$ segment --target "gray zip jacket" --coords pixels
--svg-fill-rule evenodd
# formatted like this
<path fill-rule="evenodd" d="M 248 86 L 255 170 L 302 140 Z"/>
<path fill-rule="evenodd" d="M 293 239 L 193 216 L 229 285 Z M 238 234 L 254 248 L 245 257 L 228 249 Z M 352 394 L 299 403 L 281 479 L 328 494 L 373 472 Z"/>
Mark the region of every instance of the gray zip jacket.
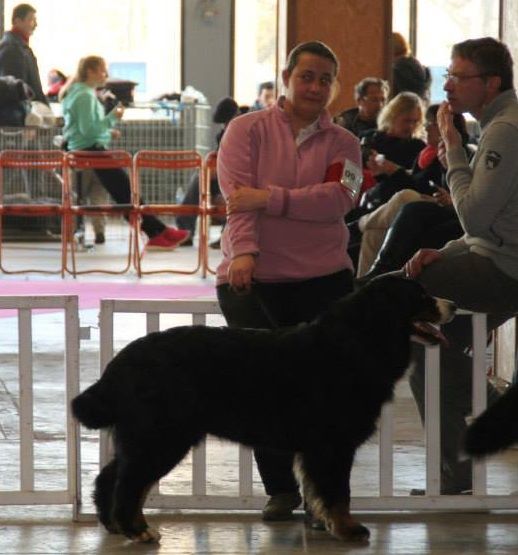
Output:
<path fill-rule="evenodd" d="M 480 122 L 482 131 L 478 150 L 469 165 L 464 149 L 460 146 L 447 151 L 448 168 L 447 179 L 454 205 L 465 233 L 462 238 L 448 243 L 441 251 L 446 256 L 454 256 L 461 252 L 472 252 L 492 259 L 496 266 L 507 275 L 518 280 L 518 100 L 514 90 L 509 90 L 502 93 L 484 108 Z"/>

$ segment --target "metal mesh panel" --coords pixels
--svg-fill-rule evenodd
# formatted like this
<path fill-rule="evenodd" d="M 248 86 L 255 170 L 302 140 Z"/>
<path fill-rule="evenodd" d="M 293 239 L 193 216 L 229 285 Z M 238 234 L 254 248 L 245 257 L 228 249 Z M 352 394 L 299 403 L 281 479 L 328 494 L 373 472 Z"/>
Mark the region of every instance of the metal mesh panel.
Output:
<path fill-rule="evenodd" d="M 143 150 L 135 160 L 137 173 L 141 191 L 143 190 L 142 184 L 146 183 L 147 187 L 142 196 L 146 204 L 169 204 L 174 203 L 181 204 L 191 180 L 198 180 L 200 176 L 201 157 L 197 158 L 191 151 L 177 152 L 164 151 L 163 153 L 148 153 Z M 198 204 L 198 198 L 189 199 L 189 204 Z M 170 170 L 169 164 L 175 168 Z"/>
<path fill-rule="evenodd" d="M 60 148 L 54 144 L 55 137 L 62 134 L 62 129 L 58 127 L 42 128 L 38 127 L 0 127 L 0 150 L 16 149 L 19 150 L 52 150 Z"/>
<path fill-rule="evenodd" d="M 133 154 L 140 150 L 196 150 L 202 157 L 211 150 L 211 110 L 209 105 L 172 103 L 138 105 L 127 111 L 125 119 L 118 126 L 121 132 L 121 138 L 114 142 L 114 147 L 127 151 Z M 181 202 L 184 194 L 187 190 L 193 171 L 189 170 L 170 172 L 145 169 L 141 171 L 140 186 L 141 195 L 148 203 L 168 203 Z"/>
<path fill-rule="evenodd" d="M 163 102 L 137 105 L 127 110 L 124 118 L 118 126 L 121 132 L 121 137 L 113 142 L 112 148 L 129 151 L 132 155 L 141 150 L 196 150 L 202 157 L 211 150 L 211 106 L 201 104 L 185 104 L 174 102 Z M 4 202 L 23 202 L 23 198 L 37 203 L 40 199 L 60 199 L 60 186 L 51 172 L 37 172 L 30 170 L 9 170 L 4 177 Z M 141 194 L 146 201 L 152 203 L 174 203 L 182 200 L 193 174 L 193 170 L 185 170 L 174 172 L 150 170 L 145 169 L 141 175 Z M 0 150 L 16 149 L 21 150 L 42 150 L 59 149 L 60 143 L 55 138 L 63 133 L 61 127 L 44 128 L 14 128 L 2 127 L 0 131 Z M 39 233 L 44 239 L 59 232 L 58 222 L 47 218 L 22 218 L 8 217 L 3 219 L 6 238 L 27 239 L 34 240 Z"/>

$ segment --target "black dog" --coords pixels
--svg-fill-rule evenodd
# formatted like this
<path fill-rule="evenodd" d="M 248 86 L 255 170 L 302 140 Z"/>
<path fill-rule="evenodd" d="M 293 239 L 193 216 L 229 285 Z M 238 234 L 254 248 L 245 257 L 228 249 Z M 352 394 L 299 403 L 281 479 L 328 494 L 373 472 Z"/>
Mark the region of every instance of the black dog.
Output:
<path fill-rule="evenodd" d="M 475 457 L 480 457 L 486 455 L 492 454 L 505 449 L 518 442 L 518 384 L 514 384 L 500 398 L 477 417 L 467 430 L 465 441 L 465 449 L 467 453 Z"/>
<path fill-rule="evenodd" d="M 141 511 L 148 489 L 178 464 L 194 445 L 210 434 L 251 446 L 265 446 L 295 452 L 295 471 L 303 489 L 306 501 L 315 516 L 324 520 L 329 531 L 340 539 L 363 540 L 369 537 L 369 530 L 350 517 L 350 473 L 356 449 L 373 433 L 383 404 L 392 398 L 395 381 L 402 377 L 409 362 L 411 334 L 417 334 L 436 343 L 440 334 L 425 322 L 444 323 L 453 318 L 454 304 L 428 296 L 417 282 L 386 275 L 374 280 L 359 291 L 339 301 L 327 312 L 310 324 L 275 330 L 230 329 L 199 326 L 179 327 L 148 335 L 129 344 L 109 364 L 100 380 L 74 399 L 72 406 L 75 417 L 88 428 L 114 428 L 115 457 L 97 477 L 94 498 L 100 520 L 109 531 L 122 533 L 137 541 L 158 541 L 159 533 L 149 528 Z"/>

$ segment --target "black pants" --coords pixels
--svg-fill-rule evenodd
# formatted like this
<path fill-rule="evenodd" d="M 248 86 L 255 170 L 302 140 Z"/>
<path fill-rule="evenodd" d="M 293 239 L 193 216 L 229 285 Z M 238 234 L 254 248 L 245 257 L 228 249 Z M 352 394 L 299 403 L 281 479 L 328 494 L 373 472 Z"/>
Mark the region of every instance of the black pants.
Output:
<path fill-rule="evenodd" d="M 102 185 L 117 204 L 131 204 L 131 187 L 129 178 L 127 172 L 121 168 L 115 168 L 111 169 L 93 169 Z M 165 229 L 165 225 L 157 218 L 153 216 L 146 215 L 142 217 L 141 228 L 148 237 L 154 237 L 158 235 Z M 106 152 L 106 148 L 95 145 L 83 150 Z M 141 197 L 139 201 L 141 205 L 143 201 Z"/>
<path fill-rule="evenodd" d="M 452 206 L 441 206 L 431 202 L 413 202 L 402 206 L 393 222 L 391 227 L 398 230 L 394 235 L 398 240 L 407 242 L 409 246 L 409 255 L 407 259 L 403 260 L 402 264 L 420 248 L 441 248 L 449 241 L 460 237 L 463 233 L 457 214 Z"/>
<path fill-rule="evenodd" d="M 187 191 L 182 201 L 182 205 L 199 205 L 199 200 L 200 189 L 199 186 L 199 177 L 196 171 L 191 177 Z M 181 229 L 190 231 L 192 237 L 194 237 L 196 225 L 197 216 L 185 215 L 181 215 L 176 217 L 177 226 Z M 213 176 L 210 181 L 210 191 L 212 202 L 214 198 L 221 194 L 217 178 Z"/>
<path fill-rule="evenodd" d="M 285 283 L 255 283 L 250 294 L 238 295 L 226 284 L 217 287 L 218 300 L 229 327 L 265 328 L 270 329 L 285 326 L 290 326 L 305 322 L 311 321 L 336 300 L 352 292 L 353 276 L 351 270 L 344 270 L 334 274 L 299 282 Z M 260 475 L 268 496 L 298 491 L 298 486 L 292 472 L 294 453 L 263 448 L 255 448 L 254 454 Z M 295 413 L 292 418 L 298 418 Z"/>

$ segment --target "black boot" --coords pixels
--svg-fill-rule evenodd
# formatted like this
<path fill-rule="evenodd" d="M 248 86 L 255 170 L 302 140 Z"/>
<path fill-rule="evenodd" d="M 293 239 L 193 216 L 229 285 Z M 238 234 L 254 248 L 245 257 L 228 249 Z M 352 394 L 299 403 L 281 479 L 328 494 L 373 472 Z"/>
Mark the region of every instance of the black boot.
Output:
<path fill-rule="evenodd" d="M 359 288 L 366 284 L 372 279 L 380 275 L 400 269 L 415 252 L 415 245 L 411 238 L 401 233 L 399 229 L 391 226 L 386 235 L 382 245 L 374 262 L 368 272 L 361 277 L 355 280 L 355 285 Z"/>

